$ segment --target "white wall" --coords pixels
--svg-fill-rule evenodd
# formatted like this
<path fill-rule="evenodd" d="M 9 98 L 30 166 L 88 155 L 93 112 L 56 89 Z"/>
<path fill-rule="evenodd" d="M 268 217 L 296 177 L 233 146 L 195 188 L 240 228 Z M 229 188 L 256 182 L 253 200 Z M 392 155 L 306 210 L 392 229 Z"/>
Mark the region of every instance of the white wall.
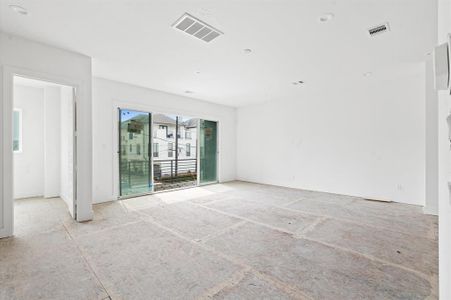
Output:
<path fill-rule="evenodd" d="M 91 68 L 91 58 L 83 55 L 15 36 L 10 35 L 0 32 L 0 92 L 0 111 L 2 122 L 0 122 L 0 196 L 0 237 L 13 235 L 13 192 L 12 163 L 13 159 L 12 146 L 12 78 L 15 73 L 22 75 L 73 86 L 77 86 L 77 120 L 78 128 L 77 161 L 78 165 L 77 172 L 77 220 L 83 221 L 92 219 L 92 148 L 91 81 L 92 77 Z"/>
<path fill-rule="evenodd" d="M 44 89 L 38 88 L 14 85 L 14 108 L 22 109 L 22 151 L 14 154 L 14 199 L 37 196 L 44 196 L 44 127 Z"/>
<path fill-rule="evenodd" d="M 151 112 L 178 114 L 186 116 L 197 117 L 219 121 L 219 176 L 219 181 L 227 181 L 235 179 L 235 109 L 228 107 L 162 92 L 98 78 L 93 78 L 93 85 L 93 140 L 93 175 L 94 203 L 109 201 L 117 199 L 118 193 L 118 174 L 117 139 L 118 107 L 134 109 Z"/>
<path fill-rule="evenodd" d="M 44 125 L 43 129 L 44 133 L 44 138 L 42 142 L 44 143 L 44 197 L 56 197 L 60 195 L 60 158 L 61 148 L 60 131 L 61 123 L 60 125 L 61 99 L 61 87 L 44 87 Z"/>
<path fill-rule="evenodd" d="M 237 177 L 242 180 L 351 195 L 423 205 L 425 190 L 425 143 L 424 66 L 419 65 L 413 68 L 413 74 L 401 77 L 387 79 L 379 78 L 376 73 L 373 77 L 357 79 L 352 86 L 332 86 L 319 90 L 309 89 L 308 85 L 298 96 L 291 99 L 276 99 L 265 104 L 251 106 L 238 109 L 237 120 Z"/>
<path fill-rule="evenodd" d="M 438 105 L 439 113 L 438 118 L 439 124 L 438 128 L 439 146 L 439 215 L 439 279 L 440 299 L 451 299 L 451 203 L 449 185 L 450 175 L 451 167 L 450 169 L 451 159 L 450 144 L 448 134 L 448 127 L 446 122 L 446 118 L 450 112 L 451 97 L 448 92 L 443 91 L 439 91 L 438 96 Z M 447 41 L 447 35 L 451 33 L 451 0 L 439 0 L 438 13 L 438 43 L 442 43 Z"/>
<path fill-rule="evenodd" d="M 34 87 L 16 84 L 14 87 L 14 108 L 22 110 L 22 151 L 14 153 L 14 198 L 38 197 L 57 197 L 60 193 L 60 153 L 61 149 L 60 136 L 60 113 L 61 89 L 58 87 Z"/>

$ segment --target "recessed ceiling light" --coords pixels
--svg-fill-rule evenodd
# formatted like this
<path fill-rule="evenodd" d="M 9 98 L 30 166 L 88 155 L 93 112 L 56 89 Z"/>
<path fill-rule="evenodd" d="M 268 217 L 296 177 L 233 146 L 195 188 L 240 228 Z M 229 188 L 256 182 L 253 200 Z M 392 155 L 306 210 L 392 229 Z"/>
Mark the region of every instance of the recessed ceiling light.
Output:
<path fill-rule="evenodd" d="M 195 92 L 188 90 L 186 90 L 185 93 L 188 94 L 192 94 Z"/>
<path fill-rule="evenodd" d="M 318 18 L 319 22 L 323 22 L 321 23 L 327 22 L 334 18 L 334 14 L 332 13 L 327 13 L 322 15 Z"/>
<path fill-rule="evenodd" d="M 363 74 L 364 77 L 368 77 L 372 75 L 372 72 L 367 72 Z"/>
<path fill-rule="evenodd" d="M 195 74 L 200 74 L 201 72 L 200 71 L 196 71 Z"/>
<path fill-rule="evenodd" d="M 296 81 L 291 83 L 294 85 L 297 85 L 302 84 L 305 82 L 303 81 Z"/>
<path fill-rule="evenodd" d="M 23 7 L 16 5 L 9 5 L 9 8 L 16 12 L 17 13 L 23 15 L 28 15 L 28 11 Z"/>
<path fill-rule="evenodd" d="M 249 54 L 252 53 L 252 50 L 247 48 L 248 49 L 244 49 L 243 51 L 245 54 Z"/>

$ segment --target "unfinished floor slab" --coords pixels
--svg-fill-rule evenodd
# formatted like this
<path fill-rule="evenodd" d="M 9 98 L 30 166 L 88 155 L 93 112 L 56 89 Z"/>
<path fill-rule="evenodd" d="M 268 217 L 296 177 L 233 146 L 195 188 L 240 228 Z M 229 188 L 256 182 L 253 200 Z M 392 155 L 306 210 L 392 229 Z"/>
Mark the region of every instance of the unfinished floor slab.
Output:
<path fill-rule="evenodd" d="M 395 203 L 377 203 L 354 197 L 239 182 L 233 182 L 95 205 L 93 222 L 77 223 L 71 220 L 61 199 L 30 199 L 16 202 L 16 237 L 0 240 L 0 299 L 106 299 L 266 299 L 437 299 L 437 217 L 422 214 L 420 207 Z"/>
<path fill-rule="evenodd" d="M 198 240 L 202 238 L 213 234 L 237 223 L 241 221 L 239 218 L 228 216 L 221 213 L 206 209 L 202 207 L 195 206 L 189 203 L 175 203 L 171 205 L 163 204 L 151 208 L 145 209 L 139 211 L 144 219 L 148 218 L 149 220 L 162 225 L 175 231 L 182 235 L 194 240 Z"/>
<path fill-rule="evenodd" d="M 247 201 L 237 198 L 235 199 L 229 199 L 226 201 L 217 201 L 205 204 L 205 207 L 212 209 L 213 211 L 225 213 L 238 218 L 247 219 L 251 221 L 257 222 L 292 232 L 300 232 L 311 226 L 316 222 L 318 222 L 321 217 L 303 214 L 302 212 L 272 206 L 267 204 L 251 201 Z"/>
<path fill-rule="evenodd" d="M 223 258 L 192 243 L 176 236 L 156 225 L 144 221 L 138 223 L 128 224 L 111 231 L 95 233 L 76 240 L 94 271 L 113 299 L 163 299 L 192 299 L 197 297 L 225 281 L 241 268 L 239 265 L 232 264 Z"/>
<path fill-rule="evenodd" d="M 49 231 L 40 234 L 14 237 L 0 240 L 0 299 L 105 299 L 108 295 L 100 282 L 91 270 L 89 265 L 81 254 L 76 243 L 72 241 L 62 225 L 55 227 L 53 231 Z"/>
<path fill-rule="evenodd" d="M 271 276 L 290 285 L 294 286 L 314 299 L 393 299 L 397 297 L 401 299 L 423 299 L 430 294 L 431 284 L 427 279 L 412 272 L 407 272 L 399 268 L 370 259 L 366 257 L 309 240 L 293 238 L 291 234 L 248 223 L 208 242 L 215 249 L 239 260 L 260 272 Z"/>

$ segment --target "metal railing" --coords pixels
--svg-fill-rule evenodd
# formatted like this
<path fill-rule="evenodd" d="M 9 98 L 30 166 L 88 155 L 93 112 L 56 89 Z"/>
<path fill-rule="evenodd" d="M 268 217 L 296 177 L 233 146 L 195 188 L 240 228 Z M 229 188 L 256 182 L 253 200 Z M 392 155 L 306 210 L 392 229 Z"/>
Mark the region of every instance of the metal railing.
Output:
<path fill-rule="evenodd" d="M 176 161 L 175 159 L 170 160 L 155 160 L 153 163 L 153 176 L 154 190 L 159 191 L 195 185 L 197 181 L 197 159 L 180 159 Z M 150 165 L 149 161 L 143 160 L 134 160 L 130 161 L 121 162 L 120 169 L 121 190 L 133 190 L 134 193 L 139 192 L 145 193 L 150 191 L 152 186 L 152 176 L 150 170 L 149 172 Z"/>
<path fill-rule="evenodd" d="M 133 160 L 129 161 L 121 161 L 120 168 L 120 172 L 121 188 L 126 188 L 141 187 L 150 186 L 151 182 L 151 176 L 149 170 L 150 165 L 149 161 L 143 160 Z"/>
<path fill-rule="evenodd" d="M 153 164 L 154 166 L 154 176 L 155 180 L 165 180 L 169 179 L 176 180 L 186 178 L 184 179 L 189 179 L 190 177 L 195 179 L 197 176 L 197 159 L 180 159 L 176 160 L 172 159 L 170 160 L 154 160 Z"/>
<path fill-rule="evenodd" d="M 197 176 L 197 159 L 180 159 L 176 161 L 175 159 L 169 159 L 165 160 L 153 160 L 153 175 L 155 181 L 162 181 L 171 182 L 196 180 Z M 149 169 L 150 165 L 149 161 L 145 160 L 132 160 L 128 161 L 122 161 L 120 165 L 121 182 L 129 186 L 137 184 L 142 184 L 140 185 L 148 184 L 151 180 Z"/>

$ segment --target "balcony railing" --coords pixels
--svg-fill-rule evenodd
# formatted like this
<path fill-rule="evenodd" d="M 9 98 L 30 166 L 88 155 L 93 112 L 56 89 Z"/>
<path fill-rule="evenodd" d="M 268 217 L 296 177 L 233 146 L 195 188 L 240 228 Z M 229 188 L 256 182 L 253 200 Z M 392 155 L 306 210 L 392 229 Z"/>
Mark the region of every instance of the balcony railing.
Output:
<path fill-rule="evenodd" d="M 170 160 L 154 160 L 153 164 L 154 166 L 154 176 L 155 180 L 176 179 L 180 177 L 192 177 L 196 178 L 197 172 L 197 159 L 178 159 L 177 162 L 174 158 Z"/>
<path fill-rule="evenodd" d="M 178 187 L 189 184 L 191 185 L 197 181 L 197 159 L 180 159 L 176 161 L 175 159 L 169 159 L 165 160 L 153 160 L 153 173 L 155 186 L 155 190 L 164 190 Z M 150 186 L 151 180 L 149 169 L 150 165 L 148 160 L 131 160 L 129 161 L 122 161 L 121 166 L 121 183 L 123 187 Z"/>

